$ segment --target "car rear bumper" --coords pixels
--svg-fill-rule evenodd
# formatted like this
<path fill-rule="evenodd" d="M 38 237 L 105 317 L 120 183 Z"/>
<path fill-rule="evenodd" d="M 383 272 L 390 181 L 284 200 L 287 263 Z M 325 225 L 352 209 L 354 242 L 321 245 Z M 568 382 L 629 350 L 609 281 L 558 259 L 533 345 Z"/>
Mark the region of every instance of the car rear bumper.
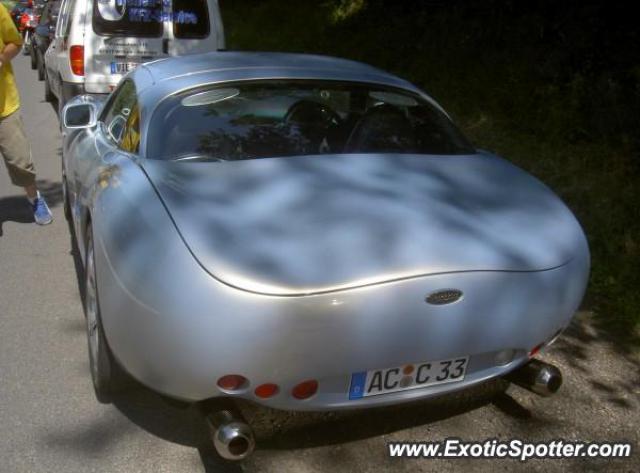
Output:
<path fill-rule="evenodd" d="M 144 280 L 114 269 L 119 266 L 102 254 L 98 256 L 101 308 L 108 341 L 116 357 L 127 371 L 142 383 L 159 392 L 182 400 L 197 401 L 229 395 L 283 410 L 336 410 L 388 405 L 437 396 L 467 388 L 507 373 L 527 361 L 529 350 L 551 339 L 567 326 L 584 294 L 588 272 L 588 256 L 551 270 L 536 272 L 474 272 L 443 274 L 322 295 L 302 297 L 277 297 L 252 294 L 223 285 L 199 268 L 199 275 L 178 265 L 172 268 L 170 279 L 177 284 L 166 284 L 166 274 L 149 270 Z M 463 356 L 471 358 L 463 381 L 353 400 L 348 399 L 352 373 Z M 425 295 L 444 288 L 456 288 L 463 292 L 465 298 L 453 304 L 437 307 L 426 304 Z M 232 394 L 218 388 L 215 381 L 228 374 L 244 375 L 250 382 L 244 389 Z M 294 386 L 308 379 L 316 379 L 320 385 L 316 395 L 304 401 L 296 400 L 291 393 Z M 279 393 L 266 401 L 255 396 L 254 389 L 265 382 L 279 385 Z M 512 352 L 508 360 L 504 360 L 504 350 Z"/>

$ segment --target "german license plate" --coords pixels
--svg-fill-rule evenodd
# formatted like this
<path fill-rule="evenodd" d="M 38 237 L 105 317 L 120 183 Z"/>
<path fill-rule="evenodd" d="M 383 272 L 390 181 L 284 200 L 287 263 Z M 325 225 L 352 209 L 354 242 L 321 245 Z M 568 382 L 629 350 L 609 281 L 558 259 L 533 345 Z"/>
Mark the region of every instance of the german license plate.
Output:
<path fill-rule="evenodd" d="M 406 364 L 398 367 L 360 372 L 352 374 L 349 396 L 350 400 L 390 393 L 427 387 L 442 384 L 462 381 L 465 377 L 469 356 L 445 360 Z"/>
<path fill-rule="evenodd" d="M 134 69 L 139 65 L 138 63 L 126 62 L 111 62 L 111 74 L 125 74 Z"/>

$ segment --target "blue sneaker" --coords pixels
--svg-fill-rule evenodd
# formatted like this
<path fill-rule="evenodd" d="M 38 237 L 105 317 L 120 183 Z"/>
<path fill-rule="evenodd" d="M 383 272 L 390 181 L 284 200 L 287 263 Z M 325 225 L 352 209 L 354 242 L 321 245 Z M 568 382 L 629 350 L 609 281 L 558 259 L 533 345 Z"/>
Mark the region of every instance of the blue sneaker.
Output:
<path fill-rule="evenodd" d="M 39 196 L 32 205 L 35 221 L 39 225 L 47 225 L 53 222 L 53 217 L 51 212 L 44 198 Z"/>

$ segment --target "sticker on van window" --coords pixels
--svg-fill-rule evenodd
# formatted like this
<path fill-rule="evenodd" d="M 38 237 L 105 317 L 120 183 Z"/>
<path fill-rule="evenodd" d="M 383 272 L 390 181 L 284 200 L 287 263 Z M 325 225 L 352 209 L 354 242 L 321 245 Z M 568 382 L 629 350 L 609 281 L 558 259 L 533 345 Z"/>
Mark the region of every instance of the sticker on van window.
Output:
<path fill-rule="evenodd" d="M 98 8 L 99 13 L 102 18 L 108 21 L 119 21 L 123 19 L 126 13 L 126 9 L 127 5 L 125 0 L 97 0 Z"/>
<path fill-rule="evenodd" d="M 171 0 L 97 0 L 98 12 L 101 18 L 106 21 L 113 22 L 127 21 L 137 23 L 172 22 L 176 24 L 197 25 L 199 20 L 198 16 L 195 12 L 182 10 L 175 11 L 171 11 Z"/>

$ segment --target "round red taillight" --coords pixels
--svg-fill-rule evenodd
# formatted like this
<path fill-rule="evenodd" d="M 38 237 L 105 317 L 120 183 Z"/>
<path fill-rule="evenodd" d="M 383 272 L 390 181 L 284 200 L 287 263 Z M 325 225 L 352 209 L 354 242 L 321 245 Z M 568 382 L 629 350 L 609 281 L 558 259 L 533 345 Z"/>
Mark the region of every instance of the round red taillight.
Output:
<path fill-rule="evenodd" d="M 241 389 L 249 382 L 244 376 L 238 375 L 227 375 L 218 379 L 217 384 L 221 389 L 228 391 L 236 391 Z"/>
<path fill-rule="evenodd" d="M 539 353 L 542 348 L 544 347 L 544 343 L 541 343 L 533 348 L 530 352 L 529 354 L 529 358 L 532 358 Z"/>
<path fill-rule="evenodd" d="M 307 399 L 315 395 L 318 389 L 318 382 L 315 380 L 307 380 L 295 386 L 292 391 L 292 396 L 297 399 L 302 400 Z"/>
<path fill-rule="evenodd" d="M 272 383 L 267 383 L 261 385 L 256 388 L 254 392 L 256 396 L 260 398 L 265 399 L 272 397 L 278 393 L 279 389 L 277 385 Z"/>

